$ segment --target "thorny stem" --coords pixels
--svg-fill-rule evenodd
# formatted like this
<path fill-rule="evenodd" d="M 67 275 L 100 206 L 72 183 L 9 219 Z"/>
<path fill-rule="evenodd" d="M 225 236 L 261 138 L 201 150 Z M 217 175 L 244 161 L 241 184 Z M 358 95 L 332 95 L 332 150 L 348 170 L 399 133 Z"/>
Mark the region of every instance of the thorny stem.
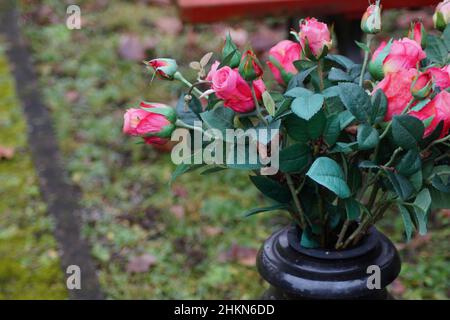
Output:
<path fill-rule="evenodd" d="M 268 124 L 267 120 L 263 117 L 260 106 L 258 102 L 253 84 L 252 80 L 251 82 L 250 80 L 249 85 L 251 89 L 252 96 L 256 109 L 257 114 L 259 119 L 267 126 L 268 126 Z"/>
<path fill-rule="evenodd" d="M 319 78 L 319 82 L 320 90 L 323 91 L 324 89 L 324 85 L 323 72 L 323 68 L 321 60 L 319 60 L 317 66 L 317 70 Z"/>
<path fill-rule="evenodd" d="M 303 230 L 305 229 L 306 225 L 305 220 L 304 213 L 301 207 L 295 188 L 292 178 L 289 174 L 286 173 L 285 175 L 287 183 L 293 198 L 296 209 L 300 219 L 300 225 Z"/>
<path fill-rule="evenodd" d="M 366 68 L 368 63 L 369 57 L 369 51 L 365 51 L 364 57 L 364 61 L 362 66 L 361 73 L 359 81 L 359 86 L 363 87 L 363 82 Z M 370 45 L 373 38 L 373 35 L 369 34 L 367 36 L 366 44 L 370 49 Z"/>
<path fill-rule="evenodd" d="M 180 81 L 191 89 L 189 90 L 191 91 L 193 90 L 198 96 L 198 97 L 202 95 L 202 92 L 197 88 L 190 82 L 185 78 L 184 77 L 181 73 L 177 71 L 174 75 L 174 79 L 176 79 Z"/>

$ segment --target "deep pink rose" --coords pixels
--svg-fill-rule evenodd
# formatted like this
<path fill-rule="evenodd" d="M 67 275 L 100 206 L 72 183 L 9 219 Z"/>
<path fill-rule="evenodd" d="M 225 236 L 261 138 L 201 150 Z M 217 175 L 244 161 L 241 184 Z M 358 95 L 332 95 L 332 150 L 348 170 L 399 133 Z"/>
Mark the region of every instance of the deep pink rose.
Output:
<path fill-rule="evenodd" d="M 253 111 L 255 107 L 250 86 L 241 76 L 238 70 L 225 66 L 216 71 L 212 76 L 212 88 L 218 97 L 224 101 L 224 106 L 230 108 L 236 112 L 245 113 Z M 263 92 L 265 91 L 265 86 L 262 80 L 255 80 L 253 84 L 255 90 L 255 94 L 258 100 L 260 100 Z"/>
<path fill-rule="evenodd" d="M 445 67 L 447 68 L 442 68 L 440 69 L 436 67 L 429 68 L 426 72 L 430 74 L 433 79 L 433 81 L 436 85 L 438 87 L 442 90 L 444 90 L 449 87 L 450 87 L 450 75 L 447 71 L 448 68 L 449 70 L 449 66 Z"/>
<path fill-rule="evenodd" d="M 141 109 L 134 108 L 128 109 L 124 115 L 124 121 L 123 132 L 128 135 L 144 137 L 145 143 L 154 143 L 161 144 L 167 142 L 171 134 L 175 127 L 173 123 L 169 120 L 175 121 L 174 110 L 164 104 L 156 103 L 150 103 L 142 102 L 140 106 L 147 109 L 160 108 L 167 110 L 167 114 L 165 115 Z M 150 137 L 149 135 L 156 135 Z"/>
<path fill-rule="evenodd" d="M 450 93 L 446 91 L 442 91 L 434 97 L 426 106 L 419 111 L 413 111 L 409 113 L 409 114 L 418 118 L 423 121 L 424 120 L 434 116 L 434 117 L 431 123 L 426 129 L 424 135 L 426 136 L 433 132 L 433 131 L 442 120 L 444 123 L 443 129 L 441 133 L 441 138 L 447 135 L 449 131 L 450 127 Z"/>
<path fill-rule="evenodd" d="M 426 57 L 425 53 L 417 42 L 408 38 L 404 38 L 402 39 L 393 41 L 389 53 L 386 57 L 382 62 L 382 68 L 385 75 L 402 70 L 408 70 L 412 68 L 416 68 L 417 64 Z M 376 60 L 381 51 L 385 48 L 387 42 L 382 42 L 373 55 L 372 60 L 372 64 Z"/>
<path fill-rule="evenodd" d="M 381 81 L 377 85 L 372 92 L 376 92 L 379 88 L 384 92 L 387 97 L 388 103 L 388 108 L 387 112 L 385 116 L 385 121 L 390 121 L 394 115 L 401 114 L 404 109 L 412 98 L 411 89 L 411 85 L 414 79 L 417 75 L 417 69 L 411 69 L 407 70 L 403 70 L 394 73 L 390 73 Z"/>
<path fill-rule="evenodd" d="M 321 22 L 314 18 L 307 18 L 302 20 L 300 24 L 299 38 L 302 48 L 305 49 L 306 42 L 308 42 L 310 50 L 315 57 L 319 57 L 322 53 L 325 47 L 330 48 L 332 44 L 331 35 L 329 30 L 326 24 Z"/>
<path fill-rule="evenodd" d="M 283 40 L 270 49 L 269 53 L 270 59 L 275 60 L 284 71 L 292 76 L 298 72 L 293 63 L 295 61 L 301 59 L 302 54 L 302 50 L 300 44 L 292 41 L 287 40 Z M 281 84 L 285 84 L 285 80 L 284 80 L 278 67 L 273 64 L 270 60 L 267 63 L 277 82 Z"/>

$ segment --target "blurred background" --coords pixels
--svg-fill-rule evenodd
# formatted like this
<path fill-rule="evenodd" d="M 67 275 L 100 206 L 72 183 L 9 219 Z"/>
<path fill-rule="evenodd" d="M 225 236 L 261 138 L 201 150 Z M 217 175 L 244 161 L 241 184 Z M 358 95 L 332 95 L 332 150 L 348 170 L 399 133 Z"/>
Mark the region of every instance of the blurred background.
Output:
<path fill-rule="evenodd" d="M 294 18 L 277 12 L 275 16 L 247 19 L 242 15 L 206 24 L 193 22 L 204 20 L 179 9 L 171 0 L 104 0 L 76 1 L 81 8 L 82 30 L 69 30 L 66 26 L 66 9 L 73 1 L 49 0 L 19 0 L 21 30 L 30 49 L 43 99 L 52 116 L 56 136 L 71 183 L 80 191 L 83 210 L 83 234 L 89 242 L 103 292 L 110 299 L 248 299 L 258 297 L 265 287 L 254 266 L 257 250 L 265 239 L 289 220 L 281 213 L 263 213 L 246 219 L 242 212 L 265 202 L 243 173 L 226 170 L 213 175 L 201 176 L 197 173 L 182 176 L 169 187 L 168 181 L 174 168 L 170 160 L 169 148 L 158 148 L 139 144 L 121 133 L 125 108 L 136 107 L 141 100 L 175 104 L 183 87 L 154 79 L 141 62 L 156 57 L 174 57 L 186 75 L 196 75 L 186 66 L 211 51 L 220 52 L 224 37 L 229 32 L 241 49 L 250 44 L 264 61 L 266 52 L 279 41 L 286 38 L 290 27 L 297 28 L 298 18 L 305 17 L 300 9 Z M 55 224 L 48 215 L 46 205 L 41 196 L 29 149 L 35 141 L 27 141 L 25 121 L 5 51 L 9 43 L 0 38 L 0 299 L 64 299 L 68 296 L 57 243 L 53 235 Z M 381 227 L 396 243 L 404 262 L 400 278 L 390 287 L 394 297 L 408 299 L 448 299 L 450 274 L 448 249 L 450 212 L 445 210 L 431 214 L 428 235 L 415 237 L 405 244 L 401 218 L 392 212 Z M 392 32 L 398 37 L 406 36 L 410 19 L 421 19 L 428 30 L 432 29 L 432 6 L 413 10 L 403 9 L 384 10 L 383 18 L 384 33 L 376 36 L 378 42 Z M 360 11 L 356 14 L 321 17 L 331 24 L 334 20 L 344 37 L 334 39 L 337 48 L 359 59 L 353 40 L 358 37 Z M 266 79 L 268 86 L 276 85 L 269 75 Z"/>

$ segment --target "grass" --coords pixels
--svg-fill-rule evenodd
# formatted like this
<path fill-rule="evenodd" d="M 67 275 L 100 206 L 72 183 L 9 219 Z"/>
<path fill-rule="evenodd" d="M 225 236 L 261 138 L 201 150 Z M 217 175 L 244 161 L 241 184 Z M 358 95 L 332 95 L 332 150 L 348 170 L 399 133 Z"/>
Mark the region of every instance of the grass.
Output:
<path fill-rule="evenodd" d="M 16 150 L 13 160 L 0 160 L 0 264 L 0 299 L 65 299 L 67 295 L 60 266 L 55 240 L 52 235 L 53 224 L 50 218 L 46 217 L 46 207 L 40 198 L 37 182 L 27 146 L 25 121 L 16 97 L 12 78 L 0 42 L 0 145 L 6 147 L 12 147 Z"/>
<path fill-rule="evenodd" d="M 24 27 L 31 45 L 45 101 L 52 112 L 61 149 L 72 180 L 83 192 L 83 205 L 86 209 L 84 232 L 93 246 L 92 253 L 97 263 L 102 287 L 108 297 L 113 299 L 152 298 L 236 299 L 258 297 L 265 288 L 254 267 L 242 259 L 226 259 L 233 245 L 256 250 L 270 233 L 286 223 L 287 216 L 268 213 L 245 219 L 241 214 L 247 209 L 265 203 L 243 172 L 224 171 L 215 175 L 201 176 L 196 173 L 180 177 L 170 188 L 168 184 L 173 167 L 167 155 L 147 146 L 135 144 L 135 140 L 122 136 L 121 129 L 123 112 L 127 107 L 136 106 L 139 100 L 175 102 L 180 89 L 166 82 L 156 81 L 150 85 L 150 76 L 139 62 L 125 60 L 117 54 L 121 36 L 130 33 L 142 38 L 152 36 L 159 44 L 146 52 L 148 57 L 173 56 L 185 64 L 220 46 L 221 39 L 213 31 L 214 27 L 187 28 L 178 35 L 157 29 L 157 18 L 176 16 L 173 7 L 157 7 L 116 0 L 103 8 L 91 7 L 87 1 L 80 1 L 85 26 L 80 30 L 69 31 L 64 25 L 65 7 L 61 1 L 47 0 L 41 4 L 48 6 L 55 23 L 40 22 L 35 18 L 28 19 Z M 448 220 L 441 215 L 430 226 L 430 241 L 401 250 L 404 262 L 400 281 L 407 289 L 396 294 L 402 298 L 448 298 Z M 9 201 L 19 207 L 16 214 L 36 202 L 28 214 L 34 221 L 33 228 L 40 227 L 48 231 L 51 225 L 37 196 L 38 188 L 23 188 L 25 177 L 33 177 L 29 158 L 15 157 L 13 161 L 0 163 L 0 173 L 17 182 L 8 192 Z M 138 273 L 127 270 L 128 263 L 141 254 L 151 254 L 157 259 L 147 272 Z M 382 227 L 397 243 L 404 243 L 400 218 L 393 215 Z M 9 141 L 25 148 L 25 127 L 16 109 L 8 111 L 20 120 L 14 130 L 18 137 Z M 14 227 L 35 248 L 40 246 L 27 224 Z M 34 17 L 39 6 L 24 2 L 23 9 L 26 17 Z M 9 290 L 17 297 L 23 297 L 27 291 L 16 281 Z M 11 217 L 0 229 L 0 236 L 15 225 Z M 26 250 L 18 244 L 16 251 L 23 255 Z M 54 247 L 53 238 L 48 235 L 45 239 Z M 44 258 L 29 258 L 30 264 Z M 192 41 L 192 31 L 199 35 Z M 16 269 L 21 276 L 26 270 Z M 1 201 L 0 208 L 9 202 Z M 49 264 L 56 266 L 56 258 Z"/>

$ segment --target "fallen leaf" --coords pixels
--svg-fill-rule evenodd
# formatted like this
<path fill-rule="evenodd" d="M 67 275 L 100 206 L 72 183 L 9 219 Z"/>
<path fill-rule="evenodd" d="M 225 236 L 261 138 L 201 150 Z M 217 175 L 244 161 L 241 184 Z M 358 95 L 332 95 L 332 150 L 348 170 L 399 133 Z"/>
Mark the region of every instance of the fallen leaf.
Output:
<path fill-rule="evenodd" d="M 123 59 L 135 61 L 140 61 L 144 60 L 145 56 L 145 49 L 143 45 L 137 36 L 132 34 L 125 34 L 120 37 L 119 44 L 119 54 Z"/>
<path fill-rule="evenodd" d="M 0 145 L 0 159 L 5 158 L 3 159 L 8 159 L 8 160 L 13 158 L 15 152 L 14 148 L 10 147 L 5 147 Z"/>
<path fill-rule="evenodd" d="M 235 244 L 233 244 L 230 249 L 226 251 L 219 254 L 218 259 L 219 262 L 236 262 L 242 265 L 247 266 L 254 266 L 256 262 L 256 259 L 258 251 L 257 249 L 251 248 L 246 247 Z"/>
<path fill-rule="evenodd" d="M 152 266 L 156 263 L 157 259 L 153 255 L 146 253 L 139 256 L 136 256 L 130 259 L 126 267 L 126 271 L 130 273 L 140 273 L 147 272 L 151 266 Z"/>
<path fill-rule="evenodd" d="M 183 206 L 179 205 L 173 205 L 170 209 L 171 213 L 179 220 L 183 219 L 185 215 L 185 210 Z"/>
<path fill-rule="evenodd" d="M 393 295 L 398 296 L 402 296 L 406 290 L 406 288 L 403 284 L 399 279 L 395 279 L 391 285 L 390 284 L 389 290 Z"/>
<path fill-rule="evenodd" d="M 215 236 L 221 234 L 223 232 L 222 228 L 218 227 L 208 226 L 204 226 L 203 229 L 204 233 L 209 236 Z"/>

